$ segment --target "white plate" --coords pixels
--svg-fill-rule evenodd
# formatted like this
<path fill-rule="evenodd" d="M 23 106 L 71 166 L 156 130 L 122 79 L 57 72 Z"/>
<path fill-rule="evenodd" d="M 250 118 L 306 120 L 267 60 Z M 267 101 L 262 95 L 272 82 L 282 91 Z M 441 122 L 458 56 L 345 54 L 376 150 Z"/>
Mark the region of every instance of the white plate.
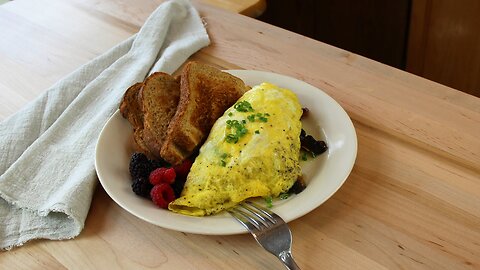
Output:
<path fill-rule="evenodd" d="M 290 89 L 296 93 L 303 107 L 307 107 L 311 111 L 306 119 L 302 120 L 304 129 L 310 134 L 317 138 L 326 140 L 329 150 L 320 156 L 302 163 L 302 169 L 307 186 L 304 191 L 285 200 L 275 200 L 273 210 L 288 222 L 305 215 L 323 203 L 339 189 L 350 173 L 355 161 L 357 150 L 357 139 L 353 124 L 347 114 L 336 101 L 317 88 L 302 81 L 286 76 L 268 72 L 245 70 L 230 70 L 228 72 L 244 80 L 246 84 L 253 86 L 265 82 L 271 82 L 281 87 Z M 98 176 L 101 184 L 112 199 L 123 208 L 132 214 L 148 222 L 166 228 L 191 233 L 214 235 L 223 235 L 245 233 L 245 229 L 231 217 L 225 213 L 207 217 L 194 217 L 186 216 L 158 208 L 150 201 L 137 196 L 131 191 L 131 182 L 128 169 L 129 160 L 133 151 L 132 144 L 132 130 L 130 124 L 117 111 L 105 125 L 100 135 L 96 148 L 96 157 L 95 164 Z"/>

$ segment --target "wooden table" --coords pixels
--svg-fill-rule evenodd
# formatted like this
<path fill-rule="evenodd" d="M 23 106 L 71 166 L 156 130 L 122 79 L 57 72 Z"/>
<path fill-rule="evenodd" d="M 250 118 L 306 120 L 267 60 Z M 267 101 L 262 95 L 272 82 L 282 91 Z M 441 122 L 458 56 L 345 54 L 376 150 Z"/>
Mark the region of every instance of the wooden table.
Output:
<path fill-rule="evenodd" d="M 357 160 L 351 175 L 339 191 L 325 203 L 305 216 L 290 223 L 294 238 L 293 252 L 302 269 L 480 269 L 480 99 L 339 49 L 240 15 L 196 4 L 205 20 L 213 44 L 191 57 L 220 67 L 266 70 L 293 76 L 321 88 L 340 103 L 350 115 L 356 128 L 359 143 Z M 131 2 L 123 0 L 94 1 L 16 0 L 0 7 L 1 38 L 0 43 L 0 120 L 12 114 L 68 73 L 136 32 L 160 1 L 142 0 Z M 263 251 L 248 234 L 232 236 L 203 236 L 167 230 L 149 224 L 129 214 L 113 202 L 99 184 L 83 232 L 76 239 L 65 241 L 38 240 L 0 255 L 1 269 L 145 269 L 150 268 L 173 269 L 283 269 L 277 259 Z"/>

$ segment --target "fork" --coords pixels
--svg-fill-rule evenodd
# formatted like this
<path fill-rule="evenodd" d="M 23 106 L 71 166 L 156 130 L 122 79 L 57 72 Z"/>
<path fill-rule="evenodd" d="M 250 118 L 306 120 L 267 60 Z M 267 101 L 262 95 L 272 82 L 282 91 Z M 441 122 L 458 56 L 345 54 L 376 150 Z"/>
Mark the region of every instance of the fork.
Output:
<path fill-rule="evenodd" d="M 286 268 L 290 270 L 300 270 L 299 266 L 295 262 L 291 253 L 292 237 L 291 232 L 288 226 L 281 217 L 269 210 L 252 202 L 246 201 L 227 211 L 250 232 L 258 243 L 266 250 L 280 259 Z"/>

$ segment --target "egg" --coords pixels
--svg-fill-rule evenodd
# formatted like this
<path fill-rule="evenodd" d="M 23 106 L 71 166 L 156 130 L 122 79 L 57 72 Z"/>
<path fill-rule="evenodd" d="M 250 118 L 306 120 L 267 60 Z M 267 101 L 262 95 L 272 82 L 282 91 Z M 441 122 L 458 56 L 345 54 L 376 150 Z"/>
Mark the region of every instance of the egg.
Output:
<path fill-rule="evenodd" d="M 248 198 L 259 197 L 276 197 L 280 194 L 288 191 L 301 174 L 301 170 L 299 162 L 301 122 L 302 109 L 297 97 L 293 92 L 269 83 L 262 83 L 248 91 L 216 121 L 192 166 L 180 197 L 169 204 L 169 209 L 178 213 L 195 216 L 211 215 L 232 207 Z"/>

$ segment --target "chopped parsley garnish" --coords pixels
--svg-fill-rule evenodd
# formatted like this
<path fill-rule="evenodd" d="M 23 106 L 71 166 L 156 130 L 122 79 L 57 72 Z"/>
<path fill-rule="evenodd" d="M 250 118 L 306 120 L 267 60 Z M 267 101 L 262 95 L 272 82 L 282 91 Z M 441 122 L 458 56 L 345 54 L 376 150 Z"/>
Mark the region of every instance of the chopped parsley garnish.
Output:
<path fill-rule="evenodd" d="M 233 134 L 228 134 L 225 139 L 226 142 L 235 144 L 236 143 L 238 142 L 239 138 L 237 135 Z"/>
<path fill-rule="evenodd" d="M 279 195 L 279 198 L 282 200 L 288 199 L 287 198 L 291 195 L 288 193 L 283 193 Z"/>
<path fill-rule="evenodd" d="M 255 122 L 257 120 L 261 122 L 267 122 L 268 120 L 268 118 L 266 118 L 270 115 L 267 113 L 255 113 L 257 114 L 252 114 L 247 116 L 247 119 L 251 122 Z"/>
<path fill-rule="evenodd" d="M 243 120 L 226 120 L 227 130 L 232 130 L 226 135 L 225 140 L 226 142 L 234 144 L 238 142 L 244 135 L 248 133 L 248 129 L 246 127 L 247 121 L 252 122 L 258 121 L 261 122 L 267 122 L 270 114 L 266 113 L 254 113 L 247 116 L 247 120 L 243 119 Z M 254 112 L 254 109 L 248 101 L 241 101 L 234 104 L 234 109 L 240 112 Z M 255 130 L 255 134 L 259 134 L 259 130 Z M 231 112 L 227 115 L 231 116 L 234 114 Z"/>
<path fill-rule="evenodd" d="M 302 152 L 301 159 L 304 161 L 308 160 L 307 159 L 307 153 L 306 152 Z"/>
<path fill-rule="evenodd" d="M 226 153 L 222 153 L 220 156 L 220 164 L 222 167 L 226 167 L 227 161 L 226 159 L 231 157 L 232 156 Z"/>
<path fill-rule="evenodd" d="M 242 137 L 249 132 L 245 126 L 246 122 L 240 122 L 237 120 L 226 120 L 227 128 L 228 129 L 232 130 L 232 133 L 226 135 L 225 141 L 229 143 L 233 143 L 234 144 L 238 142 L 241 137 Z"/>
<path fill-rule="evenodd" d="M 248 101 L 240 101 L 234 105 L 234 109 L 235 109 L 240 112 L 253 112 L 254 110 L 251 105 Z"/>
<path fill-rule="evenodd" d="M 268 208 L 272 208 L 273 206 L 273 200 L 271 196 L 267 197 L 266 196 L 265 201 L 266 203 Z"/>

